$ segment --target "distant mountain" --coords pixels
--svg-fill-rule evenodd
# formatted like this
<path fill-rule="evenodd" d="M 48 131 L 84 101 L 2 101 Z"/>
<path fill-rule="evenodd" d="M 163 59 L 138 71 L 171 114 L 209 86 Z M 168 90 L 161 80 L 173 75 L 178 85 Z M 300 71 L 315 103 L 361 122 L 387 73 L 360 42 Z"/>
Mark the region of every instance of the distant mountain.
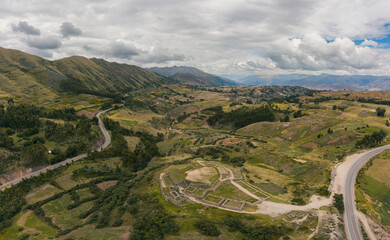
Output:
<path fill-rule="evenodd" d="M 276 85 L 283 86 L 281 85 L 292 86 L 300 86 L 309 88 L 314 89 L 319 89 L 342 90 L 344 89 L 365 91 L 370 90 L 381 90 L 390 91 L 390 76 L 382 76 L 360 75 L 330 75 L 326 74 L 316 75 L 290 74 L 292 75 L 257 75 L 247 76 L 238 80 L 238 81 L 248 85 Z"/>
<path fill-rule="evenodd" d="M 89 93 L 99 95 L 105 95 L 145 88 L 157 87 L 173 81 L 169 79 L 137 66 L 108 62 L 102 59 L 80 57 L 76 56 L 60 59 L 55 61 L 51 61 L 29 54 L 16 50 L 0 48 L 0 95 L 13 95 L 18 94 L 42 97 L 47 95 L 48 98 L 54 94 L 53 90 L 63 90 L 78 93 Z"/>
<path fill-rule="evenodd" d="M 206 73 L 198 69 L 193 67 L 179 66 L 175 66 L 171 67 L 156 67 L 148 68 L 148 70 L 152 71 L 166 77 L 169 77 L 183 84 L 195 85 L 208 86 L 237 86 L 237 83 L 229 79 L 214 75 Z"/>

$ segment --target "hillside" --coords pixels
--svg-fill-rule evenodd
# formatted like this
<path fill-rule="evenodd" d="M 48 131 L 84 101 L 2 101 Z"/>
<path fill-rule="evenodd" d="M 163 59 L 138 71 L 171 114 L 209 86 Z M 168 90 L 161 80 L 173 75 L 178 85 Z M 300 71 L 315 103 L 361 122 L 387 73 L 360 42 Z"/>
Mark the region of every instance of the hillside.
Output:
<path fill-rule="evenodd" d="M 282 87 L 278 86 L 231 88 L 186 87 L 176 84 L 133 94 L 125 100 L 125 105 L 113 109 L 104 114 L 103 121 L 112 138 L 110 146 L 102 151 L 89 154 L 86 158 L 36 177 L 31 178 L 0 193 L 0 239 L 207 239 L 212 234 L 221 239 L 307 239 L 313 234 L 318 239 L 345 239 L 341 212 L 331 204 L 329 188 L 331 171 L 347 156 L 367 148 L 388 143 L 390 138 L 383 135 L 380 141 L 373 141 L 372 135 L 390 130 L 386 124 L 390 109 L 386 102 L 390 97 L 389 92 L 329 91 L 313 91 L 300 87 Z M 34 133 L 30 131 L 30 121 L 0 121 L 0 154 L 4 155 L 3 164 L 23 161 L 31 166 L 43 160 L 37 155 L 26 154 L 39 150 L 47 156 L 45 165 L 52 163 L 63 154 L 82 154 L 98 139 L 96 121 L 77 116 L 88 106 L 77 106 L 78 112 L 55 111 L 46 107 L 28 110 L 22 106 L 8 106 L 5 100 L 4 119 L 40 119 Z M 367 171 L 369 184 L 387 183 L 388 176 L 376 174 L 383 168 L 390 155 L 384 155 Z M 384 203 L 368 209 L 379 213 L 388 222 L 386 199 L 378 187 L 366 193 Z M 48 150 L 58 146 L 62 154 L 46 154 Z M 386 109 L 385 116 L 377 116 L 377 108 Z M 305 205 L 315 201 L 316 208 Z M 85 143 L 84 149 L 74 148 Z M 100 104 L 91 113 L 98 111 Z"/>
<path fill-rule="evenodd" d="M 84 57 L 73 56 L 68 58 L 57 60 L 53 62 L 57 69 L 67 78 L 61 85 L 64 89 L 77 92 L 80 89 L 75 88 L 76 84 L 81 88 L 81 91 L 94 91 L 99 92 L 103 91 L 112 92 L 123 92 L 135 90 L 142 88 L 151 88 L 160 86 L 160 84 L 169 83 L 169 80 L 152 72 L 136 66 L 131 65 L 108 62 L 102 59 L 95 59 L 97 58 L 88 59 Z"/>
<path fill-rule="evenodd" d="M 315 89 L 322 89 L 341 90 L 345 89 L 354 90 L 366 91 L 370 90 L 390 90 L 390 77 L 386 76 L 355 75 L 330 75 L 326 74 L 316 75 L 312 75 L 293 74 L 289 75 L 258 75 L 246 76 L 238 81 L 249 85 L 278 85 L 301 86 L 310 88 Z"/>
<path fill-rule="evenodd" d="M 169 77 L 183 84 L 209 86 L 217 87 L 218 86 L 237 86 L 237 83 L 229 79 L 224 78 L 214 75 L 206 73 L 198 69 L 193 67 L 179 66 L 174 66 L 172 67 L 163 67 L 161 68 L 157 67 L 149 68 L 149 70 L 164 76 Z"/>
<path fill-rule="evenodd" d="M 12 96 L 19 95 L 28 97 L 35 96 L 42 98 L 51 99 L 56 95 L 52 90 L 63 90 L 76 93 L 89 93 L 99 95 L 104 95 L 135 90 L 143 88 L 153 88 L 172 81 L 145 69 L 135 66 L 108 62 L 102 59 L 89 59 L 77 56 L 51 61 L 29 54 L 20 51 L 0 48 L 0 82 L 2 86 L 0 93 L 1 96 Z"/>

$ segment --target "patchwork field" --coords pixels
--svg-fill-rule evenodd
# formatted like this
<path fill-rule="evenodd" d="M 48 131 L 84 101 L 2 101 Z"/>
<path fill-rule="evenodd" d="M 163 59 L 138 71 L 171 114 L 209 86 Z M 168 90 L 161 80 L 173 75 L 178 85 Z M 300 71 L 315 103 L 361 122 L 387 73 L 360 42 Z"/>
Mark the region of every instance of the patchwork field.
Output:
<path fill-rule="evenodd" d="M 390 132 L 386 122 L 390 108 L 387 104 L 358 100 L 367 93 L 345 92 L 311 92 L 304 89 L 283 87 L 218 88 L 188 87 L 173 85 L 130 94 L 119 99 L 124 105 L 106 114 L 105 122 L 113 140 L 109 148 L 101 152 L 90 152 L 88 158 L 61 168 L 36 180 L 26 181 L 17 192 L 2 197 L 20 196 L 21 202 L 14 200 L 13 204 L 21 207 L 6 223 L 0 232 L 0 239 L 153 239 L 153 233 L 166 239 L 297 239 L 306 239 L 312 235 L 320 239 L 344 239 L 341 215 L 328 198 L 332 169 L 347 156 L 363 149 L 387 143 L 388 136 L 375 143 L 364 143 L 361 148 L 357 143 L 381 131 Z M 389 227 L 390 155 L 386 152 L 373 162 L 360 177 L 361 189 L 357 191 L 360 208 L 366 212 L 379 223 Z M 91 118 L 107 99 L 85 95 L 58 95 L 56 100 L 48 102 L 46 106 L 58 108 L 75 106 L 77 116 L 84 115 Z M 27 140 L 8 131 L 17 147 L 23 148 Z M 56 146 L 65 152 L 68 146 L 49 140 L 43 144 L 50 150 Z M 206 236 L 204 229 L 218 229 L 218 237 Z M 44 124 L 37 137 L 44 137 L 47 131 Z M 386 110 L 385 116 L 377 116 L 377 107 Z M 67 120 L 53 119 L 56 124 L 65 124 Z M 306 207 L 310 203 L 321 205 L 314 208 Z M 272 206 L 278 208 L 279 214 L 273 214 Z M 15 98 L 16 105 L 23 101 L 19 98 Z M 4 150 L 4 156 L 13 152 Z M 266 232 L 270 234 L 265 237 L 261 235 Z M 72 125 L 76 127 L 78 122 L 74 121 Z M 42 121 L 51 120 L 45 117 Z"/>

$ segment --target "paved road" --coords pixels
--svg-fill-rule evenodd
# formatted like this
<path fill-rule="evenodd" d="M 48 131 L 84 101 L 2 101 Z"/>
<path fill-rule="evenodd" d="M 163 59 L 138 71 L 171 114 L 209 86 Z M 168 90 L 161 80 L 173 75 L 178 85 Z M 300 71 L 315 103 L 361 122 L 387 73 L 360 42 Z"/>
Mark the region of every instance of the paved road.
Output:
<path fill-rule="evenodd" d="M 350 240 L 363 240 L 360 224 L 357 217 L 357 212 L 355 202 L 355 196 L 354 194 L 356 178 L 358 173 L 362 166 L 372 158 L 385 150 L 390 150 L 390 145 L 385 145 L 387 146 L 380 147 L 369 151 L 360 156 L 358 160 L 352 165 L 347 174 L 344 189 L 344 199 L 345 211 L 344 218 L 345 226 L 347 234 L 347 238 Z"/>
<path fill-rule="evenodd" d="M 6 188 L 8 188 L 20 182 L 25 179 L 35 176 L 47 171 L 47 170 L 51 170 L 67 164 L 87 157 L 87 153 L 85 153 L 72 158 L 71 158 L 55 164 L 33 172 L 26 175 L 22 177 L 9 182 L 1 186 L 0 189 L 2 191 Z M 111 108 L 106 110 L 98 112 L 96 116 L 97 117 L 99 121 L 98 123 L 101 130 L 103 134 L 105 140 L 103 144 L 98 148 L 98 152 L 105 148 L 109 146 L 111 142 L 111 138 L 104 125 L 100 118 L 101 114 L 111 110 L 113 109 Z"/>

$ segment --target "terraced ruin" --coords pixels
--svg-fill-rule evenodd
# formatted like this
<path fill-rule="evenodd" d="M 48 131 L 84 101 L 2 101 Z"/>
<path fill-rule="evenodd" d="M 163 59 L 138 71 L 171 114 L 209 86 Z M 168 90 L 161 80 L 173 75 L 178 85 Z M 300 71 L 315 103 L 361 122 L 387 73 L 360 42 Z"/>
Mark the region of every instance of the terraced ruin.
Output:
<path fill-rule="evenodd" d="M 192 159 L 186 164 L 169 167 L 168 169 L 160 174 L 160 185 L 162 194 L 165 199 L 178 206 L 182 206 L 194 203 L 199 203 L 208 206 L 218 207 L 226 210 L 241 211 L 256 211 L 258 204 L 271 197 L 259 189 L 243 180 L 241 173 L 242 169 L 230 167 L 212 162 L 205 162 L 199 159 Z"/>

